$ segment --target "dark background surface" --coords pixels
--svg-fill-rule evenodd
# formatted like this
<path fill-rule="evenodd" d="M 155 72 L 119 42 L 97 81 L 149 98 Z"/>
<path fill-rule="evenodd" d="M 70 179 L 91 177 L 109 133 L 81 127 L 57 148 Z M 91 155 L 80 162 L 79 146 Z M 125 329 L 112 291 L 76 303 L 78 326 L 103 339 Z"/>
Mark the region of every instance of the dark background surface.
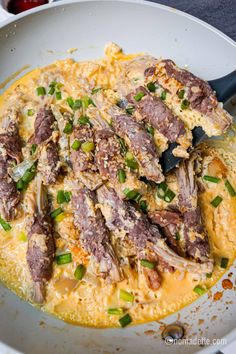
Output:
<path fill-rule="evenodd" d="M 236 0 L 151 0 L 152 2 L 159 3 L 179 9 L 199 18 L 203 20 L 217 28 L 236 41 Z"/>

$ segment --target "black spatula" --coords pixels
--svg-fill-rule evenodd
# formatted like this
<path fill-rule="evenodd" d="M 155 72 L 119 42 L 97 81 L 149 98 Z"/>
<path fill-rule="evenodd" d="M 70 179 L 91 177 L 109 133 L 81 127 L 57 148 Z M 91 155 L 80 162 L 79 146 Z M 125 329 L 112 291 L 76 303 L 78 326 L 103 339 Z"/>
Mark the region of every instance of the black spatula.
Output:
<path fill-rule="evenodd" d="M 236 70 L 227 75 L 221 78 L 214 80 L 208 81 L 213 90 L 216 91 L 217 97 L 219 101 L 224 103 L 233 96 L 236 92 Z M 164 174 L 168 172 L 174 168 L 182 159 L 182 158 L 174 156 L 172 152 L 177 147 L 177 143 L 171 143 L 166 151 L 165 150 L 160 159 L 160 163 L 161 163 Z M 193 139 L 192 144 L 193 148 L 194 147 L 204 140 L 207 136 L 201 127 L 197 127 L 192 130 Z"/>

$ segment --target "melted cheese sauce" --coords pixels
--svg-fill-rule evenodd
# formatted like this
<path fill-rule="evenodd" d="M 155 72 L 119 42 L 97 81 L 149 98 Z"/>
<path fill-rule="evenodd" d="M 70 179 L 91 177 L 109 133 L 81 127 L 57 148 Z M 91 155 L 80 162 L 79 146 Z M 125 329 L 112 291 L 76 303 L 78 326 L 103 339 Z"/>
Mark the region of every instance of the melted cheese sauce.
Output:
<path fill-rule="evenodd" d="M 122 307 L 128 310 L 134 324 L 157 320 L 177 311 L 198 298 L 193 289 L 199 283 L 208 290 L 223 275 L 225 269 L 220 268 L 220 259 L 224 257 L 228 258 L 230 266 L 235 258 L 236 232 L 236 197 L 232 198 L 226 189 L 222 180 L 218 185 L 210 182 L 204 183 L 206 189 L 200 196 L 200 200 L 204 223 L 208 233 L 215 262 L 214 271 L 211 278 L 200 281 L 190 274 L 177 271 L 173 273 L 162 273 L 162 286 L 156 291 L 152 291 L 147 287 L 144 277 L 129 268 L 125 269 L 126 279 L 117 284 L 108 284 L 88 271 L 83 281 L 78 281 L 74 278 L 75 264 L 88 262 L 88 255 L 82 249 L 78 241 L 78 231 L 74 229 L 72 213 L 68 205 L 62 216 L 56 220 L 55 228 L 62 237 L 56 240 L 57 247 L 61 250 L 69 250 L 73 256 L 72 263 L 61 266 L 54 264 L 53 276 L 47 286 L 47 299 L 41 309 L 71 323 L 97 327 L 110 327 L 118 325 L 118 317 L 106 314 L 109 307 Z M 28 140 L 32 134 L 36 114 L 31 117 L 27 116 L 28 109 L 32 109 L 36 113 L 39 108 L 47 102 L 62 110 L 67 111 L 66 97 L 71 96 L 75 98 L 84 95 L 94 87 L 102 87 L 106 89 L 103 93 L 97 95 L 105 95 L 107 104 L 114 104 L 117 100 L 117 94 L 113 89 L 117 84 L 117 78 L 123 78 L 124 87 L 130 79 L 142 80 L 135 71 L 124 72 L 124 64 L 138 55 L 125 55 L 115 46 L 108 46 L 106 50 L 106 56 L 103 60 L 77 63 L 71 60 L 58 61 L 47 67 L 34 70 L 13 84 L 0 98 L 0 114 L 2 118 L 7 110 L 16 107 L 20 113 L 20 134 L 24 140 Z M 12 229 L 7 232 L 0 230 L 0 280 L 20 297 L 30 302 L 32 290 L 32 283 L 26 261 L 27 240 L 25 236 L 25 220 L 23 210 L 19 210 L 16 220 L 11 223 Z M 206 147 L 206 154 L 219 156 L 227 168 L 227 177 L 231 182 L 236 180 L 236 163 L 233 159 L 233 153 L 225 150 L 215 144 L 215 147 Z M 60 103 L 51 97 L 42 98 L 36 96 L 35 90 L 39 86 L 48 86 L 55 79 L 63 85 Z M 119 289 L 124 289 L 135 296 L 135 301 L 130 304 L 119 299 Z M 64 180 L 51 187 L 49 191 L 54 197 L 59 189 L 69 189 L 69 182 Z M 223 201 L 216 209 L 210 203 L 216 195 L 222 195 Z M 26 193 L 25 199 L 30 203 L 30 198 L 34 192 L 34 182 L 32 182 Z M 157 204 L 152 195 L 146 190 L 146 198 L 151 208 Z M 171 188 L 177 193 L 178 189 L 175 181 L 169 180 Z M 103 115 L 106 120 L 108 107 L 103 107 Z M 160 199 L 158 207 L 163 208 L 167 205 Z M 88 111 L 91 116 L 96 112 L 92 106 Z M 138 184 L 145 189 L 142 183 L 134 180 L 134 187 Z M 59 207 L 54 201 L 54 208 Z"/>

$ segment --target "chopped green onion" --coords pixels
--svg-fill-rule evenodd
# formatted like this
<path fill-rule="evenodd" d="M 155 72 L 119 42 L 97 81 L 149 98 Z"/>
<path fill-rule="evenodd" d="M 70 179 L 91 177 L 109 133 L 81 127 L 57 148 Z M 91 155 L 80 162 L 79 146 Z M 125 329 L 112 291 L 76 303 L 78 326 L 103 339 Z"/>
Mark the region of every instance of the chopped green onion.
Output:
<path fill-rule="evenodd" d="M 136 160 L 135 160 L 133 156 L 129 151 L 128 153 L 127 151 L 126 156 L 125 162 L 127 166 L 131 169 L 138 169 L 138 164 Z"/>
<path fill-rule="evenodd" d="M 193 291 L 199 295 L 201 295 L 205 294 L 206 291 L 202 286 L 198 285 L 194 287 Z"/>
<path fill-rule="evenodd" d="M 93 101 L 90 97 L 86 96 L 85 95 L 82 99 L 82 105 L 84 109 L 87 109 L 89 105 L 94 105 L 92 106 L 96 107 L 95 103 Z"/>
<path fill-rule="evenodd" d="M 128 314 L 126 314 L 126 315 L 119 319 L 119 322 L 122 328 L 126 327 L 128 325 L 132 322 L 132 319 L 130 315 Z"/>
<path fill-rule="evenodd" d="M 84 276 L 86 272 L 86 268 L 83 264 L 79 264 L 81 265 L 78 265 L 74 273 L 74 275 L 77 280 L 81 280 Z"/>
<path fill-rule="evenodd" d="M 72 262 L 72 257 L 71 253 L 64 253 L 66 254 L 57 255 L 56 258 L 56 263 L 59 265 L 67 264 Z"/>
<path fill-rule="evenodd" d="M 185 92 L 185 90 L 181 89 L 183 90 L 179 90 L 178 93 L 178 98 L 183 99 Z"/>
<path fill-rule="evenodd" d="M 134 158 L 134 157 L 132 153 L 128 151 L 125 156 L 127 160 L 133 160 Z"/>
<path fill-rule="evenodd" d="M 167 182 L 160 182 L 162 183 L 158 184 L 157 189 L 157 195 L 160 199 L 164 199 L 165 193 L 167 192 L 168 186 L 166 183 Z"/>
<path fill-rule="evenodd" d="M 120 183 L 124 183 L 126 179 L 126 174 L 124 169 L 120 169 L 118 172 L 118 179 Z"/>
<path fill-rule="evenodd" d="M 48 92 L 49 95 L 53 95 L 55 91 L 55 86 L 50 86 L 50 88 Z"/>
<path fill-rule="evenodd" d="M 95 145 L 94 142 L 89 141 L 87 142 L 82 143 L 81 148 L 83 152 L 87 153 L 91 152 L 95 149 Z"/>
<path fill-rule="evenodd" d="M 143 260 L 140 260 L 140 264 L 144 267 L 151 269 L 154 269 L 156 265 L 154 265 L 156 264 L 145 259 L 141 259 Z"/>
<path fill-rule="evenodd" d="M 132 115 L 135 109 L 133 106 L 128 107 L 126 109 L 126 113 L 130 114 L 131 115 Z"/>
<path fill-rule="evenodd" d="M 153 136 L 154 134 L 154 128 L 150 125 L 146 125 L 146 128 L 147 132 Z"/>
<path fill-rule="evenodd" d="M 228 265 L 229 259 L 224 257 L 221 259 L 221 262 L 220 267 L 226 269 Z"/>
<path fill-rule="evenodd" d="M 61 100 L 62 98 L 61 91 L 57 91 L 55 94 L 57 100 Z"/>
<path fill-rule="evenodd" d="M 226 180 L 225 185 L 225 186 L 227 189 L 231 197 L 232 197 L 236 196 L 236 192 L 235 190 L 228 180 Z"/>
<path fill-rule="evenodd" d="M 73 144 L 71 146 L 72 149 L 76 151 L 78 151 L 81 146 L 81 141 L 76 139 L 77 140 L 74 140 Z"/>
<path fill-rule="evenodd" d="M 0 217 L 0 224 L 5 231 L 9 231 L 11 229 L 11 225 L 5 221 L 5 220 Z"/>
<path fill-rule="evenodd" d="M 207 175 L 204 175 L 203 178 L 204 180 L 209 181 L 213 183 L 219 183 L 220 182 L 220 178 L 215 177 Z"/>
<path fill-rule="evenodd" d="M 37 144 L 32 144 L 31 149 L 31 154 L 34 154 L 36 152 L 37 148 Z"/>
<path fill-rule="evenodd" d="M 27 185 L 21 178 L 17 183 L 16 186 L 17 190 L 22 191 L 26 189 Z"/>
<path fill-rule="evenodd" d="M 28 109 L 27 114 L 29 116 L 33 116 L 34 114 L 34 110 L 32 109 Z"/>
<path fill-rule="evenodd" d="M 206 276 L 207 278 L 211 278 L 212 277 L 212 273 L 207 273 Z"/>
<path fill-rule="evenodd" d="M 76 110 L 81 108 L 82 106 L 82 100 L 80 99 L 76 99 L 74 102 L 73 106 L 73 110 Z"/>
<path fill-rule="evenodd" d="M 164 199 L 164 200 L 169 203 L 174 199 L 176 194 L 171 190 L 169 188 L 165 194 Z"/>
<path fill-rule="evenodd" d="M 63 212 L 62 208 L 60 207 L 56 209 L 51 213 L 51 218 L 54 219 Z"/>
<path fill-rule="evenodd" d="M 143 96 L 144 98 L 145 94 L 145 93 L 140 91 L 140 92 L 137 93 L 134 97 L 134 98 L 137 102 L 141 100 Z"/>
<path fill-rule="evenodd" d="M 149 82 L 147 85 L 148 90 L 151 92 L 155 92 L 156 91 L 156 87 L 154 82 Z"/>
<path fill-rule="evenodd" d="M 118 141 L 119 141 L 121 152 L 122 155 L 126 154 L 127 150 L 127 147 L 125 143 L 124 139 L 121 138 L 117 136 Z"/>
<path fill-rule="evenodd" d="M 109 315 L 114 315 L 121 316 L 125 313 L 124 312 L 122 308 L 109 308 L 107 311 Z"/>
<path fill-rule="evenodd" d="M 168 92 L 164 90 L 164 92 L 163 90 L 160 96 L 161 101 L 162 100 L 166 100 L 167 93 Z"/>
<path fill-rule="evenodd" d="M 71 199 L 72 193 L 68 191 L 59 190 L 57 194 L 57 203 L 60 204 L 65 203 L 69 203 Z"/>
<path fill-rule="evenodd" d="M 68 97 L 67 100 L 67 102 L 71 109 L 73 109 L 74 105 L 74 101 L 72 97 Z"/>
<path fill-rule="evenodd" d="M 178 231 L 175 233 L 175 237 L 176 241 L 179 241 L 180 239 L 180 235 Z"/>
<path fill-rule="evenodd" d="M 87 116 L 82 116 L 78 119 L 78 123 L 82 125 L 85 125 L 89 123 L 90 121 L 89 117 Z"/>
<path fill-rule="evenodd" d="M 211 201 L 211 205 L 216 208 L 222 201 L 224 199 L 222 197 L 218 195 L 219 196 L 217 196 Z"/>
<path fill-rule="evenodd" d="M 101 87 L 97 87 L 96 89 L 96 87 L 92 89 L 91 94 L 93 95 L 100 91 L 101 90 L 103 89 Z"/>
<path fill-rule="evenodd" d="M 36 89 L 37 93 L 38 96 L 45 95 L 46 95 L 46 91 L 45 87 L 39 87 Z"/>
<path fill-rule="evenodd" d="M 35 176 L 36 172 L 31 169 L 29 170 L 27 170 L 22 177 L 22 181 L 28 184 L 31 180 L 32 181 Z"/>
<path fill-rule="evenodd" d="M 142 200 L 139 205 L 140 205 L 140 209 L 145 213 L 147 212 L 148 206 L 147 202 L 144 200 Z"/>
<path fill-rule="evenodd" d="M 131 200 L 135 200 L 135 201 L 139 202 L 142 196 L 138 191 L 134 189 L 132 190 L 128 189 L 130 188 L 125 188 L 124 191 L 123 191 L 127 199 Z"/>
<path fill-rule="evenodd" d="M 66 191 L 64 192 L 65 202 L 68 203 L 69 203 L 71 199 L 72 195 L 72 192 L 68 191 Z"/>
<path fill-rule="evenodd" d="M 71 134 L 73 130 L 73 126 L 72 122 L 67 122 L 63 131 L 65 134 Z"/>
<path fill-rule="evenodd" d="M 120 299 L 127 302 L 133 302 L 134 300 L 134 295 L 122 289 L 120 289 Z"/>
<path fill-rule="evenodd" d="M 189 102 L 188 100 L 184 99 L 181 103 L 181 109 L 184 110 L 188 108 L 190 103 Z"/>

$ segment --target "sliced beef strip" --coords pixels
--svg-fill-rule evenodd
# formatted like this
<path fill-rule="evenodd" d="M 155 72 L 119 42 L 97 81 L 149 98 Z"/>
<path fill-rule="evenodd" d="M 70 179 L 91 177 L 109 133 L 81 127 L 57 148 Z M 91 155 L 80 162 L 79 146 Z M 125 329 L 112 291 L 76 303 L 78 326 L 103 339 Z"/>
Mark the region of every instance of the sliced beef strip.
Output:
<path fill-rule="evenodd" d="M 118 171 L 124 168 L 124 164 L 123 164 L 121 155 L 120 154 L 120 144 L 113 131 L 108 130 L 97 131 L 96 138 L 96 149 L 95 156 L 96 164 L 98 167 L 100 174 L 104 180 L 110 179 L 112 181 L 116 182 L 118 177 Z"/>
<path fill-rule="evenodd" d="M 99 175 L 97 167 L 95 163 L 94 151 L 89 152 L 85 152 L 80 148 L 78 151 L 71 149 L 71 161 L 73 170 L 75 175 L 82 183 L 86 185 L 86 187 L 92 190 L 96 189 L 96 188 L 102 184 L 102 180 Z M 71 141 L 78 140 L 82 143 L 87 142 L 91 142 L 95 143 L 94 130 L 87 124 L 85 125 L 80 125 L 75 128 L 71 137 Z"/>
<path fill-rule="evenodd" d="M 31 142 L 36 144 L 40 144 L 44 142 L 50 138 L 53 132 L 53 126 L 55 122 L 55 118 L 51 110 L 47 108 L 43 107 L 45 108 L 40 108 L 40 109 L 36 117 L 34 125 L 34 134 L 33 138 Z"/>
<path fill-rule="evenodd" d="M 201 274 L 209 273 L 212 269 L 212 262 L 208 261 L 202 264 L 192 261 L 186 259 L 177 255 L 169 248 L 161 237 L 160 233 L 157 227 L 151 225 L 145 215 L 139 212 L 128 202 L 121 200 L 118 196 L 115 191 L 104 186 L 103 186 L 97 190 L 98 200 L 103 214 L 105 218 L 107 227 L 111 230 L 115 232 L 119 230 L 123 234 L 128 235 L 130 239 L 135 245 L 138 253 L 142 251 L 146 248 L 148 248 L 155 252 L 159 257 L 172 266 L 183 271 L 188 271 L 192 273 Z"/>
<path fill-rule="evenodd" d="M 55 183 L 59 173 L 59 166 L 60 168 L 59 159 L 59 155 L 57 145 L 52 141 L 51 141 L 42 149 L 38 162 L 38 170 L 41 172 L 44 179 L 46 185 L 54 184 Z"/>
<path fill-rule="evenodd" d="M 209 258 L 209 254 L 210 250 L 208 237 L 202 223 L 201 214 L 200 208 L 198 204 L 198 187 L 196 179 L 194 170 L 195 160 L 196 156 L 192 156 L 190 160 L 182 162 L 180 166 L 176 171 L 176 174 L 179 185 L 180 192 L 179 195 L 179 203 L 181 212 L 182 212 L 184 224 L 184 233 L 186 249 L 186 253 L 190 256 L 197 260 L 204 261 Z"/>
<path fill-rule="evenodd" d="M 79 228 L 81 232 L 81 242 L 86 251 L 95 257 L 98 263 L 99 263 L 100 271 L 104 276 L 108 276 L 109 279 L 116 282 L 121 280 L 122 275 L 117 258 L 110 243 L 110 236 L 100 209 L 96 208 L 97 200 L 95 192 L 91 191 L 88 188 L 84 187 L 73 192 L 72 202 L 74 213 L 74 220 L 75 226 Z"/>
<path fill-rule="evenodd" d="M 187 99 L 189 100 L 191 107 L 197 110 L 206 115 L 210 115 L 212 111 L 216 107 L 218 103 L 215 94 L 207 82 L 197 77 L 193 74 L 186 70 L 178 68 L 172 60 L 167 59 L 162 61 L 164 64 L 166 72 L 168 76 L 175 79 L 188 88 L 187 93 Z"/>
<path fill-rule="evenodd" d="M 0 134 L 0 214 L 5 220 L 9 221 L 13 219 L 16 213 L 16 207 L 20 200 L 20 195 L 17 190 L 15 182 L 11 178 L 8 173 L 8 169 L 15 163 L 20 162 L 21 156 L 21 152 L 20 139 L 16 123 L 12 123 L 11 126 L 12 126 L 7 133 Z"/>
<path fill-rule="evenodd" d="M 112 124 L 117 134 L 126 140 L 132 152 L 139 163 L 141 168 L 141 174 L 153 181 L 157 183 L 161 182 L 164 178 L 159 163 L 156 150 L 155 144 L 152 137 L 146 132 L 145 128 L 141 124 L 137 122 L 131 117 L 127 115 L 116 115 L 115 113 L 112 117 Z"/>
<path fill-rule="evenodd" d="M 37 191 L 37 193 L 43 193 L 41 197 L 44 203 L 44 206 L 37 209 L 32 217 L 31 225 L 29 229 L 28 236 L 27 261 L 29 269 L 32 279 L 34 283 L 34 291 L 35 289 L 34 300 L 35 302 L 41 304 L 44 302 L 46 294 L 45 291 L 46 282 L 49 281 L 52 275 L 53 267 L 53 263 L 55 252 L 55 247 L 53 235 L 52 225 L 52 221 L 49 216 L 49 210 L 46 193 L 41 184 L 40 185 L 40 190 Z"/>

